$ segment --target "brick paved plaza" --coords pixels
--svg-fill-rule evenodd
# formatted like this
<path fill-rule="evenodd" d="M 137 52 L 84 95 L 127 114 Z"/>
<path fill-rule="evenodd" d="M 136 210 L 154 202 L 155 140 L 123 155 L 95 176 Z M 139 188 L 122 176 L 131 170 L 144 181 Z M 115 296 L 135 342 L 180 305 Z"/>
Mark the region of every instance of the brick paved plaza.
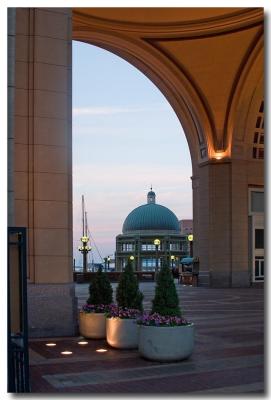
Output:
<path fill-rule="evenodd" d="M 30 371 L 32 392 L 41 393 L 45 392 L 66 393 L 91 393 L 110 394 L 117 393 L 200 394 L 227 394 L 264 393 L 264 290 L 259 288 L 239 289 L 213 289 L 185 286 L 176 284 L 184 317 L 196 324 L 196 337 L 194 353 L 190 359 L 176 363 L 163 363 L 148 361 L 140 357 L 137 350 L 116 350 L 107 345 L 105 340 L 88 340 L 86 345 L 78 345 L 79 337 L 73 337 L 45 339 L 31 339 L 30 344 Z M 141 283 L 140 288 L 144 293 L 144 308 L 149 310 L 154 291 L 154 283 Z M 88 284 L 76 285 L 79 306 L 86 300 L 88 291 Z M 56 347 L 47 347 L 45 344 L 51 341 L 56 342 Z M 60 355 L 64 349 L 74 352 L 69 355 Z M 99 353 L 95 351 L 100 348 L 107 349 L 107 352 Z M 114 290 L 117 284 L 113 284 Z"/>

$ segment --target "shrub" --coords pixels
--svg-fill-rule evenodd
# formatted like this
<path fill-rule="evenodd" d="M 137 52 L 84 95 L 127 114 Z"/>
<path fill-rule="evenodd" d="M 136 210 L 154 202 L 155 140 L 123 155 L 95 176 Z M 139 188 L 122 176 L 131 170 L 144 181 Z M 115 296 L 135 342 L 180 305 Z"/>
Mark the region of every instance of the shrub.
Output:
<path fill-rule="evenodd" d="M 103 272 L 101 267 L 100 267 L 94 277 L 93 281 L 90 283 L 89 288 L 89 297 L 87 301 L 88 304 L 97 305 L 101 304 L 106 305 L 112 303 L 113 299 L 113 292 L 111 284 L 108 277 L 106 273 Z"/>
<path fill-rule="evenodd" d="M 167 265 L 163 264 L 157 278 L 157 281 L 155 289 L 155 296 L 152 302 L 153 304 L 151 313 L 157 313 L 163 316 L 181 316 L 181 311 L 179 305 L 179 301 L 176 289 L 170 268 Z"/>
<path fill-rule="evenodd" d="M 138 310 L 142 311 L 143 294 L 140 292 L 138 282 L 136 277 L 135 277 L 131 261 L 129 260 L 123 272 L 120 277 L 116 292 L 116 299 L 119 307 L 126 308 L 138 309 Z"/>

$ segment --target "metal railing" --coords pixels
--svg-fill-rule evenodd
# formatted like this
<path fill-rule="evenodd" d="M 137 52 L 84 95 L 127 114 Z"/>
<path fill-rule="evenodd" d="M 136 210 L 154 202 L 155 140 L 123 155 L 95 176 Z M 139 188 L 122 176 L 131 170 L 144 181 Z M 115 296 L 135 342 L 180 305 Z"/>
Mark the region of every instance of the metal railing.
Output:
<path fill-rule="evenodd" d="M 29 375 L 28 333 L 27 304 L 27 267 L 26 258 L 26 228 L 8 227 L 8 361 L 8 392 L 13 393 L 21 393 L 30 392 Z"/>

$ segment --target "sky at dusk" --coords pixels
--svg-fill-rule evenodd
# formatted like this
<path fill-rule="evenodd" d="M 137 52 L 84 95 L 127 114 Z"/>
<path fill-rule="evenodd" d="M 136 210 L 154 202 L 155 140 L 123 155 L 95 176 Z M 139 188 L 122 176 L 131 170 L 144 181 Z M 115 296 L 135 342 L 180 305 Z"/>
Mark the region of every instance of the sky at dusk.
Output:
<path fill-rule="evenodd" d="M 180 123 L 171 107 L 163 95 L 146 76 L 126 61 L 107 51 L 94 46 L 74 41 L 73 46 L 73 225 L 73 242 L 76 265 L 82 265 L 81 255 L 77 249 L 80 242 L 82 228 L 81 219 L 81 195 L 84 193 L 89 229 L 102 257 L 115 254 L 115 237 L 122 232 L 122 225 L 128 213 L 138 206 L 146 203 L 146 197 L 151 185 L 156 193 L 156 202 L 169 208 L 175 213 L 178 219 L 192 218 L 192 195 L 191 180 L 192 170 L 188 145 Z M 100 258 L 92 241 L 94 261 L 99 262 Z"/>

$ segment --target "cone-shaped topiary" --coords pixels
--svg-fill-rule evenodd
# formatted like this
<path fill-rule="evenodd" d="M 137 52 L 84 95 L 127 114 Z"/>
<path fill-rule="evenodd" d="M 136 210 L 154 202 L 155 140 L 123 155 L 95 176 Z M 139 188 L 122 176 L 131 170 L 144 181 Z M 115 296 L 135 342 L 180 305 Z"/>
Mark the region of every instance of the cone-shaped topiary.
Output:
<path fill-rule="evenodd" d="M 164 316 L 181 316 L 181 311 L 179 305 L 179 301 L 171 270 L 167 265 L 163 264 L 157 278 L 157 281 L 155 289 L 155 296 L 152 302 L 153 304 L 151 313 L 158 313 Z"/>
<path fill-rule="evenodd" d="M 135 277 L 131 261 L 129 260 L 123 272 L 120 277 L 116 292 L 116 299 L 119 307 L 125 307 L 135 309 L 142 311 L 142 307 L 143 295 L 139 289 L 137 278 Z"/>
<path fill-rule="evenodd" d="M 96 305 L 101 304 L 107 305 L 111 303 L 112 303 L 113 299 L 112 295 L 113 293 L 112 287 L 108 277 L 106 273 L 103 272 L 101 267 L 100 266 L 92 281 L 89 286 L 89 297 L 87 301 L 88 304 L 92 304 Z"/>

